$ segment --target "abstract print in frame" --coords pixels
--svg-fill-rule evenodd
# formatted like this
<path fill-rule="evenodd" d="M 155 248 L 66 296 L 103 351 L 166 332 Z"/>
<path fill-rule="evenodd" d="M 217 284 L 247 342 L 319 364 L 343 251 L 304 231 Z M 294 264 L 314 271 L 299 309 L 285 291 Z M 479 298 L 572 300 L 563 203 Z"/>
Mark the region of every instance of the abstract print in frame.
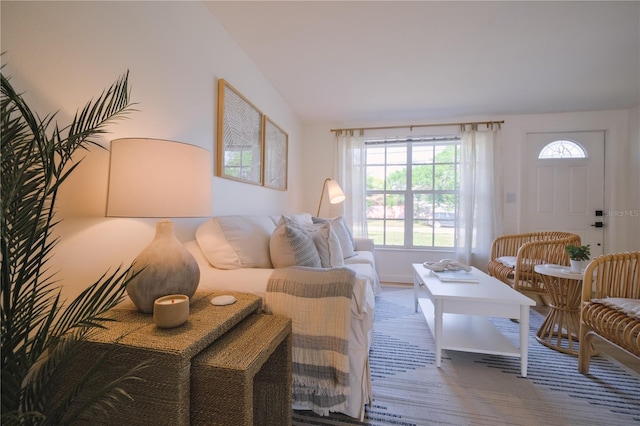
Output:
<path fill-rule="evenodd" d="M 254 184 L 261 185 L 263 173 L 262 167 L 263 149 L 263 138 L 262 131 L 263 114 L 247 99 L 223 79 L 218 80 L 218 113 L 217 136 L 217 160 L 216 175 L 221 177 Z"/>
<path fill-rule="evenodd" d="M 265 142 L 264 147 L 264 175 L 263 186 L 281 190 L 287 190 L 287 171 L 288 165 L 287 161 L 288 149 L 288 134 L 266 116 L 264 118 L 264 138 Z"/>

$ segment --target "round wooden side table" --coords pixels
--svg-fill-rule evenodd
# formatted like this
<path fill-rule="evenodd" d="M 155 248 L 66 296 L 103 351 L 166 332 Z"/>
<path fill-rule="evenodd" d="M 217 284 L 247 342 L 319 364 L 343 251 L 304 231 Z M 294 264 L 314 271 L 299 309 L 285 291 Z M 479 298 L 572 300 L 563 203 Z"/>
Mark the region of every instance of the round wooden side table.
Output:
<path fill-rule="evenodd" d="M 537 265 L 534 270 L 541 275 L 550 300 L 550 310 L 542 325 L 536 334 L 536 339 L 544 345 L 561 352 L 573 355 L 578 355 L 578 349 L 580 318 L 580 309 L 583 273 L 571 272 L 568 266 L 554 265 Z"/>

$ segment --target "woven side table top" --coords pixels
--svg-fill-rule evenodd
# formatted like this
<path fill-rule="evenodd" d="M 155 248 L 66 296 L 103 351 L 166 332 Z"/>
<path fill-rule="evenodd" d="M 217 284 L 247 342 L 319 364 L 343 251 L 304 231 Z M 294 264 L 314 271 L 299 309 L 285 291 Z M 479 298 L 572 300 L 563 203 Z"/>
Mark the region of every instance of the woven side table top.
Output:
<path fill-rule="evenodd" d="M 260 297 L 254 295 L 241 293 L 233 293 L 237 300 L 234 304 L 223 306 L 214 306 L 209 302 L 212 298 L 221 294 L 216 292 L 201 292 L 194 294 L 191 302 L 189 318 L 186 323 L 178 327 L 169 329 L 158 328 L 154 323 L 152 315 L 138 312 L 133 303 L 124 303 L 107 312 L 106 316 L 117 320 L 104 324 L 107 328 L 99 331 L 92 335 L 89 340 L 96 343 L 113 344 L 179 356 L 186 363 L 190 362 L 191 358 L 200 352 L 250 314 L 260 310 L 262 304 Z"/>
<path fill-rule="evenodd" d="M 210 365 L 228 369 L 244 371 L 247 376 L 254 376 L 281 342 L 291 333 L 291 320 L 285 317 L 270 315 L 251 315 L 212 346 L 198 356 L 193 359 L 194 366 L 205 365 Z M 287 369 L 291 370 L 293 365 L 289 364 Z"/>

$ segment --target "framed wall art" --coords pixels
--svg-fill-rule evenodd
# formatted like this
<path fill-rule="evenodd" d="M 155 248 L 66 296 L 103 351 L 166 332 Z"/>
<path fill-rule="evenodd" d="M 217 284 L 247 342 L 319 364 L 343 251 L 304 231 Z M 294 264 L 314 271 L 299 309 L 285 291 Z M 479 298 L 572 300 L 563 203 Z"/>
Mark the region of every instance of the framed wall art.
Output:
<path fill-rule="evenodd" d="M 287 160 L 288 152 L 288 134 L 266 116 L 264 116 L 264 127 L 263 131 L 264 137 L 264 174 L 263 185 L 274 189 L 283 190 L 287 190 L 287 174 L 288 164 Z"/>
<path fill-rule="evenodd" d="M 247 99 L 223 79 L 218 80 L 218 107 L 216 175 L 221 177 L 259 185 L 263 185 L 263 114 Z"/>

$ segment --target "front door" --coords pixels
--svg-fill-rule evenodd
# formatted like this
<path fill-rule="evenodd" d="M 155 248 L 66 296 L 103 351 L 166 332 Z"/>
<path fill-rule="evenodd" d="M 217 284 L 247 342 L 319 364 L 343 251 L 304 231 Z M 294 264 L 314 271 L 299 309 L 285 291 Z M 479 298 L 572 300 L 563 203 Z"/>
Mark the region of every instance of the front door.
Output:
<path fill-rule="evenodd" d="M 568 231 L 580 235 L 583 245 L 591 244 L 591 259 L 604 253 L 604 218 L 603 214 L 604 202 L 604 131 L 587 131 L 583 132 L 528 133 L 526 138 L 524 195 L 523 200 L 523 232 L 530 232 L 546 230 Z"/>

